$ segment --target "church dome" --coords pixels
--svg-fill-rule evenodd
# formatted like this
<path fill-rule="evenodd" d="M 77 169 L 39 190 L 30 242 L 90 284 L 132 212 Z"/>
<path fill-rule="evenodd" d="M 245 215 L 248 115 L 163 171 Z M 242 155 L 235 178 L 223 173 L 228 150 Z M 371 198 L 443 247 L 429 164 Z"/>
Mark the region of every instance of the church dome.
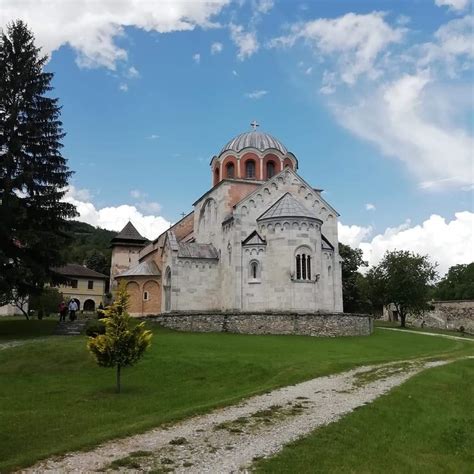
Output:
<path fill-rule="evenodd" d="M 247 148 L 254 148 L 260 151 L 264 151 L 270 149 L 275 149 L 280 151 L 285 156 L 288 152 L 287 148 L 277 139 L 268 133 L 253 130 L 253 131 L 246 132 L 239 135 L 230 140 L 222 149 L 220 153 L 221 154 L 227 151 L 239 152 Z"/>

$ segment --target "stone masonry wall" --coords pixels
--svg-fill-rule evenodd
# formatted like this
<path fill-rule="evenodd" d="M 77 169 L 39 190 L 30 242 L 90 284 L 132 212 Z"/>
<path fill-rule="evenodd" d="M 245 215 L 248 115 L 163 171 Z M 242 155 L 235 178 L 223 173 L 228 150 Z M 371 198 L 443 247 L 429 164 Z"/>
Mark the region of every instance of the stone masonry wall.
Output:
<path fill-rule="evenodd" d="M 474 301 L 441 301 L 433 302 L 434 309 L 425 313 L 419 317 L 409 316 L 407 322 L 419 327 L 424 323 L 424 327 L 454 330 L 459 330 L 462 325 L 467 333 L 474 334 Z"/>
<path fill-rule="evenodd" d="M 155 316 L 150 316 L 146 319 L 154 321 L 165 327 L 179 331 L 200 332 L 226 332 L 246 334 L 302 335 L 322 337 L 355 336 L 361 336 L 370 335 L 373 331 L 373 319 L 369 315 L 336 313 L 255 313 L 207 313 L 182 313 L 174 312 Z"/>

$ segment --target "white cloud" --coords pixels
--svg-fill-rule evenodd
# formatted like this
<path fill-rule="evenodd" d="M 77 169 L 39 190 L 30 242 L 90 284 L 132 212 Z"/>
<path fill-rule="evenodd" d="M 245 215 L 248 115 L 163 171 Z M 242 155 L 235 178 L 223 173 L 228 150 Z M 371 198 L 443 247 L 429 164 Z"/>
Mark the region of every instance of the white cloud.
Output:
<path fill-rule="evenodd" d="M 420 225 L 411 226 L 409 221 L 395 228 L 387 228 L 385 232 L 374 237 L 369 241 L 360 242 L 358 246 L 364 251 L 364 260 L 368 261 L 370 266 L 377 264 L 381 259 L 386 251 L 399 250 L 409 250 L 422 255 L 428 255 L 431 261 L 439 264 L 438 271 L 442 276 L 452 265 L 470 263 L 474 261 L 474 213 L 468 211 L 456 212 L 453 220 L 449 221 L 436 214 L 432 215 Z"/>
<path fill-rule="evenodd" d="M 254 10 L 258 13 L 263 14 L 267 14 L 274 6 L 274 0 L 254 0 Z"/>
<path fill-rule="evenodd" d="M 131 190 L 129 195 L 135 199 L 139 199 L 147 196 L 147 194 L 142 192 L 139 190 Z"/>
<path fill-rule="evenodd" d="M 140 77 L 140 74 L 138 70 L 133 66 L 129 67 L 125 74 L 126 76 L 127 77 L 131 79 Z"/>
<path fill-rule="evenodd" d="M 119 84 L 119 90 L 123 92 L 127 92 L 128 90 L 128 85 L 126 83 L 123 83 Z"/>
<path fill-rule="evenodd" d="M 268 94 L 268 91 L 264 90 L 254 90 L 256 91 L 249 92 L 244 94 L 245 97 L 251 99 L 257 100 L 263 97 Z"/>
<path fill-rule="evenodd" d="M 390 44 L 399 42 L 404 38 L 405 28 L 401 27 L 391 27 L 384 19 L 384 12 L 373 12 L 368 14 L 361 14 L 349 13 L 343 16 L 332 19 L 321 18 L 303 23 L 294 24 L 289 35 L 274 39 L 270 42 L 270 46 L 293 46 L 297 40 L 304 40 L 312 47 L 317 55 L 322 55 L 335 60 L 340 78 L 343 82 L 351 85 L 355 83 L 359 76 L 366 75 L 371 78 L 376 78 L 381 74 L 376 65 L 376 61 L 380 55 Z"/>
<path fill-rule="evenodd" d="M 211 54 L 217 54 L 222 52 L 223 48 L 223 44 L 219 42 L 213 42 L 211 46 Z"/>
<path fill-rule="evenodd" d="M 153 239 L 169 228 L 171 223 L 164 218 L 153 213 L 159 212 L 158 206 L 154 210 L 150 210 L 141 209 L 149 214 L 143 214 L 136 206 L 125 204 L 118 206 L 113 206 L 97 209 L 93 203 L 88 198 L 91 196 L 84 190 L 77 189 L 73 186 L 70 186 L 64 200 L 75 205 L 79 214 L 78 220 L 107 229 L 116 231 L 120 231 L 130 219 L 141 234 L 149 239 Z"/>
<path fill-rule="evenodd" d="M 435 0 L 435 4 L 440 7 L 445 6 L 455 11 L 462 11 L 466 9 L 469 4 L 470 0 Z"/>
<path fill-rule="evenodd" d="M 159 135 L 157 134 L 152 134 L 147 137 L 147 138 L 151 140 L 155 140 L 159 138 Z"/>
<path fill-rule="evenodd" d="M 192 57 L 194 61 L 196 64 L 200 64 L 201 59 L 201 55 L 199 53 L 195 53 Z"/>
<path fill-rule="evenodd" d="M 362 241 L 370 236 L 373 230 L 371 226 L 366 227 L 354 225 L 345 225 L 340 222 L 338 224 L 338 237 L 340 242 L 355 248 L 359 247 L 359 246 Z"/>
<path fill-rule="evenodd" d="M 237 55 L 238 59 L 242 61 L 250 57 L 257 52 L 259 48 L 259 44 L 255 32 L 245 31 L 244 30 L 243 26 L 239 25 L 231 24 L 229 26 L 232 40 L 239 50 Z"/>
<path fill-rule="evenodd" d="M 374 211 L 376 210 L 376 206 L 375 205 L 371 203 L 367 203 L 366 205 L 365 203 L 365 209 L 369 211 Z"/>
<path fill-rule="evenodd" d="M 340 123 L 356 135 L 375 144 L 383 154 L 400 159 L 418 179 L 424 188 L 455 186 L 459 187 L 473 184 L 473 160 L 474 140 L 465 129 L 456 125 L 457 121 L 453 114 L 462 113 L 462 108 L 453 111 L 449 109 L 442 111 L 445 116 L 441 123 L 433 116 L 432 103 L 440 100 L 440 96 L 449 92 L 443 89 L 427 89 L 432 80 L 427 71 L 422 71 L 415 75 L 404 75 L 391 83 L 381 86 L 377 91 L 371 91 L 354 105 L 335 106 L 333 109 Z M 449 105 L 449 95 L 444 100 Z"/>
<path fill-rule="evenodd" d="M 212 18 L 220 12 L 231 0 L 193 1 L 186 0 L 162 1 L 132 0 L 106 1 L 76 0 L 72 1 L 56 0 L 2 0 L 0 11 L 0 26 L 4 26 L 9 22 L 16 19 L 23 19 L 34 32 L 38 45 L 42 46 L 44 53 L 49 54 L 65 45 L 71 46 L 77 53 L 77 64 L 82 67 L 95 67 L 102 66 L 114 70 L 118 61 L 127 60 L 127 51 L 116 43 L 116 39 L 125 35 L 125 28 L 130 27 L 162 33 L 191 30 L 197 27 L 213 27 Z"/>
<path fill-rule="evenodd" d="M 157 202 L 151 201 L 141 201 L 136 203 L 137 208 L 143 212 L 152 214 L 161 212 L 162 208 L 161 204 Z"/>
<path fill-rule="evenodd" d="M 235 76 L 238 76 L 238 74 L 236 70 L 232 70 L 232 74 Z"/>
<path fill-rule="evenodd" d="M 310 75 L 312 73 L 313 67 L 309 67 L 305 70 L 305 74 L 307 75 Z"/>

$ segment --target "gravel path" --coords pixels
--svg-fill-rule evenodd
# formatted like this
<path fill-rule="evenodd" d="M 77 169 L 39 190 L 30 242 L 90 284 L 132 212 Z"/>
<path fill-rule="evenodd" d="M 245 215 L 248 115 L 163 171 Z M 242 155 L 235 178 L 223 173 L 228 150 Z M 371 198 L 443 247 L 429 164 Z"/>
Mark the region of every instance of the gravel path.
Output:
<path fill-rule="evenodd" d="M 308 434 L 317 428 L 335 421 L 359 407 L 369 403 L 424 369 L 448 363 L 444 361 L 428 362 L 420 360 L 361 367 L 342 373 L 318 378 L 247 399 L 240 404 L 188 419 L 169 427 L 157 428 L 145 433 L 120 440 L 110 441 L 88 452 L 75 452 L 59 458 L 47 460 L 21 472 L 90 472 L 109 469 L 111 462 L 116 461 L 115 467 L 122 465 L 121 470 L 146 471 L 157 470 L 161 472 L 226 473 L 247 469 L 256 458 L 273 455 L 289 443 Z"/>
<path fill-rule="evenodd" d="M 379 327 L 376 329 L 380 329 L 392 331 L 401 331 L 412 334 L 426 335 L 429 336 L 442 337 L 454 340 L 469 341 L 470 341 L 474 342 L 474 339 L 471 337 L 455 336 L 447 334 L 418 331 L 412 331 L 404 329 L 393 328 L 383 327 Z"/>
<path fill-rule="evenodd" d="M 46 341 L 46 340 L 50 340 L 52 336 L 48 336 L 46 337 L 42 337 L 27 339 L 17 340 L 13 340 L 5 342 L 0 342 L 0 351 L 16 347 L 27 344 Z"/>

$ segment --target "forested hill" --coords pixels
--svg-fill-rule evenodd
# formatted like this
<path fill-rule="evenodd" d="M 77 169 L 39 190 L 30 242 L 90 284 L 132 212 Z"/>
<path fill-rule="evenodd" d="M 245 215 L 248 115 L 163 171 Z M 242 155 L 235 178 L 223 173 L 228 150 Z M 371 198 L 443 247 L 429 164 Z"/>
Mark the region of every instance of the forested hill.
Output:
<path fill-rule="evenodd" d="M 84 264 L 90 268 L 108 275 L 110 271 L 110 259 L 111 255 L 110 240 L 118 233 L 116 232 L 94 227 L 94 226 L 78 221 L 72 221 L 70 230 L 71 240 L 69 244 L 64 250 L 65 260 L 69 263 L 73 263 Z"/>

